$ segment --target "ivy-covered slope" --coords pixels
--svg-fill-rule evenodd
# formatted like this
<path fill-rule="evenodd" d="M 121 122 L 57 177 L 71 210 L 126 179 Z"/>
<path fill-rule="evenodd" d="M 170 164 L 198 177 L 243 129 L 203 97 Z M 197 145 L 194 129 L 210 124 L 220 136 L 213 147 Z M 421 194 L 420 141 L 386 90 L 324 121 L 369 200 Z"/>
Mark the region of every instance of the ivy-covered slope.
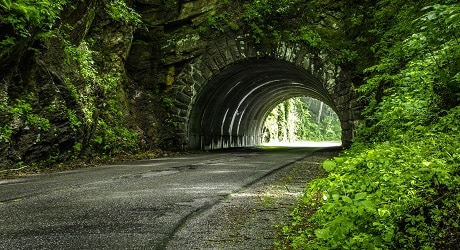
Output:
<path fill-rule="evenodd" d="M 283 237 L 277 244 L 278 248 L 289 249 L 457 249 L 460 242 L 460 45 L 460 4 L 456 1 L 410 1 L 383 0 L 374 2 L 361 0 L 353 7 L 357 10 L 342 21 L 349 24 L 348 39 L 354 39 L 353 50 L 357 53 L 356 74 L 365 77 L 358 89 L 365 104 L 364 118 L 353 146 L 341 156 L 325 162 L 323 166 L 329 173 L 328 177 L 317 180 L 309 184 L 301 201 L 292 213 L 292 222 L 283 227 L 282 233 Z"/>
<path fill-rule="evenodd" d="M 0 99 L 0 169 L 18 168 L 22 165 L 43 161 L 50 163 L 59 162 L 93 154 L 102 155 L 110 155 L 122 152 L 135 152 L 139 146 L 138 136 L 130 119 L 129 92 L 124 65 L 131 43 L 134 30 L 140 21 L 139 16 L 121 0 L 105 1 L 86 0 L 82 1 L 58 0 L 60 1 L 2 0 L 0 4 Z"/>

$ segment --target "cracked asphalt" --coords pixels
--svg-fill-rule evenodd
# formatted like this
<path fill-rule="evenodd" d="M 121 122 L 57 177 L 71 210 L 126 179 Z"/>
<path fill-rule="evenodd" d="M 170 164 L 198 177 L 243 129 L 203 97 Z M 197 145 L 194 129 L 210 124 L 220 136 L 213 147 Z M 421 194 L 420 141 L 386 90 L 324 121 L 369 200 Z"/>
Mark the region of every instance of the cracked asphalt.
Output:
<path fill-rule="evenodd" d="M 319 148 L 286 148 L 277 150 L 259 149 L 245 149 L 193 154 L 184 156 L 162 158 L 94 168 L 76 170 L 12 179 L 0 180 L 0 249 L 170 249 L 176 234 L 198 215 L 210 210 L 228 197 L 262 180 L 271 174 L 309 155 Z"/>

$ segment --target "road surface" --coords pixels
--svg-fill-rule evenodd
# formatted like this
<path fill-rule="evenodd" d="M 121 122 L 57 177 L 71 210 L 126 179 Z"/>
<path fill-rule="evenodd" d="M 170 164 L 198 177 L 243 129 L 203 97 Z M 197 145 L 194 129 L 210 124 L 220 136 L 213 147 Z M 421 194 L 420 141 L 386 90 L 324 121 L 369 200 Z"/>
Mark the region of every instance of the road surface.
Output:
<path fill-rule="evenodd" d="M 230 150 L 211 153 L 203 153 L 184 156 L 163 158 L 95 168 L 75 170 L 8 180 L 0 180 L 0 249 L 165 249 L 175 232 L 196 214 L 210 208 L 229 195 L 251 185 L 268 175 L 304 157 L 318 148 L 286 148 L 276 150 L 258 149 Z"/>

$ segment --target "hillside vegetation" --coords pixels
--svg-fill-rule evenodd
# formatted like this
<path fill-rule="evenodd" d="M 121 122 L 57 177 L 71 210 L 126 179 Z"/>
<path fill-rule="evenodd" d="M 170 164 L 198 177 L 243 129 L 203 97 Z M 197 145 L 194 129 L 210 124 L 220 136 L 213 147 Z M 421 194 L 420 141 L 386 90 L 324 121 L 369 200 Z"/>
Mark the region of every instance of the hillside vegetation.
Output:
<path fill-rule="evenodd" d="M 457 249 L 460 237 L 459 225 L 460 219 L 460 42 L 460 4 L 455 1 L 407 1 L 386 0 L 373 2 L 363 1 L 353 7 L 357 10 L 343 19 L 350 40 L 350 49 L 357 57 L 352 59 L 357 75 L 363 79 L 357 88 L 365 105 L 362 122 L 353 146 L 339 157 L 323 162 L 323 168 L 329 172 L 328 177 L 316 180 L 309 184 L 302 199 L 292 213 L 292 222 L 282 228 L 284 237 L 276 246 L 285 249 Z"/>

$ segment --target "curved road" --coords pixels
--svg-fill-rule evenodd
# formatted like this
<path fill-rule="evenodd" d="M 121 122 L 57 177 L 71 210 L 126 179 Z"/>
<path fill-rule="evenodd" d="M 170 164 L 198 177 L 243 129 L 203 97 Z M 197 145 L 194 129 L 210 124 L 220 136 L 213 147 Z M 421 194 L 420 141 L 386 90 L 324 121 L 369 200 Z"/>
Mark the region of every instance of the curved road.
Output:
<path fill-rule="evenodd" d="M 286 148 L 277 150 L 257 149 L 233 150 L 140 161 L 132 163 L 69 171 L 9 180 L 0 180 L 0 249 L 164 249 L 178 228 L 199 212 L 209 208 L 229 195 L 256 182 L 273 172 L 303 158 L 319 148 Z"/>

